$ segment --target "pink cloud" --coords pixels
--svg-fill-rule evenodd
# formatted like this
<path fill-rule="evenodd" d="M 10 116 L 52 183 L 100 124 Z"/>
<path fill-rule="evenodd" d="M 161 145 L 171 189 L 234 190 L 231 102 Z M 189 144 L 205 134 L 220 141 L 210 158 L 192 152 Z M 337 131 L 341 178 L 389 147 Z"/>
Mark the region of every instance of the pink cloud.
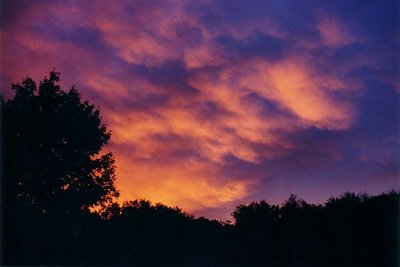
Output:
<path fill-rule="evenodd" d="M 320 17 L 316 26 L 321 37 L 322 42 L 325 46 L 332 47 L 338 47 L 348 45 L 354 43 L 360 42 L 360 38 L 355 35 L 349 31 L 348 26 L 347 27 L 332 16 L 324 15 Z"/>

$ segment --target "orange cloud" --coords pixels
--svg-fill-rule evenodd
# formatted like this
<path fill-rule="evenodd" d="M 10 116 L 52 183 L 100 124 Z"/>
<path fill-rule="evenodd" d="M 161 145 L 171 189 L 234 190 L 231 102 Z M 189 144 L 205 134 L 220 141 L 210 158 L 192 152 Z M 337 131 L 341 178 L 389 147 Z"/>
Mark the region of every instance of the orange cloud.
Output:
<path fill-rule="evenodd" d="M 198 28 L 198 24 L 195 19 L 184 14 L 183 2 L 172 2 L 174 3 L 153 5 L 150 3 L 142 3 L 144 7 L 139 12 L 135 11 L 135 16 L 120 16 L 120 12 L 123 7 L 115 3 L 107 4 L 110 8 L 107 13 L 101 12 L 93 12 L 93 19 L 95 23 L 95 27 L 101 32 L 104 39 L 107 44 L 114 48 L 118 56 L 127 62 L 133 64 L 142 64 L 149 67 L 153 67 L 171 60 L 179 60 L 185 53 L 188 60 L 189 64 L 196 65 L 200 59 L 195 57 L 190 58 L 191 53 L 186 50 L 195 51 L 198 49 L 188 46 L 188 38 L 185 34 L 191 34 L 190 29 L 200 31 L 198 34 L 202 34 L 202 29 Z M 183 26 L 190 28 L 188 33 L 180 33 L 179 28 Z M 204 55 L 204 51 L 200 50 L 198 51 Z M 196 46 L 199 44 L 194 44 L 190 46 Z"/>
<path fill-rule="evenodd" d="M 127 97 L 129 94 L 129 92 L 125 85 L 120 82 L 114 80 L 107 77 L 101 76 L 103 75 L 93 74 L 87 73 L 86 84 L 89 87 L 93 90 L 106 97 L 111 101 L 118 101 L 119 99 Z"/>
<path fill-rule="evenodd" d="M 269 66 L 261 66 L 259 70 L 259 76 L 253 77 L 252 83 L 258 86 L 256 90 L 266 97 L 277 101 L 283 108 L 287 108 L 301 119 L 304 124 L 311 125 L 321 128 L 336 129 L 348 129 L 354 116 L 350 103 L 336 101 L 329 95 L 330 91 L 345 87 L 343 82 L 339 81 L 334 77 L 327 75 L 320 75 L 322 74 L 313 75 L 311 70 L 307 67 L 305 63 L 300 63 L 289 59 L 280 63 Z M 260 82 L 265 84 L 259 84 Z"/>
<path fill-rule="evenodd" d="M 136 198 L 143 198 L 150 199 L 154 202 L 161 202 L 173 206 L 180 206 L 192 212 L 201 209 L 220 206 L 242 198 L 248 195 L 252 182 L 248 181 L 229 181 L 223 182 L 219 181 L 215 171 L 211 164 L 192 159 L 188 159 L 183 161 L 175 160 L 157 161 L 151 158 L 138 160 L 133 165 L 131 160 L 125 155 L 117 154 L 117 173 L 118 177 L 123 177 L 126 179 L 118 179 L 117 183 L 119 187 L 124 189 L 121 195 L 121 201 Z"/>
<path fill-rule="evenodd" d="M 346 81 L 340 81 L 333 76 L 318 74 L 303 61 L 296 58 L 289 58 L 273 63 L 256 60 L 225 68 L 221 73 L 200 72 L 189 81 L 191 85 L 200 91 L 196 96 L 181 96 L 172 99 L 165 105 L 153 107 L 151 111 L 130 110 L 123 113 L 107 110 L 107 119 L 110 127 L 113 131 L 113 141 L 118 162 L 118 182 L 123 190 L 122 199 L 143 197 L 173 205 L 180 205 L 191 212 L 206 207 L 215 207 L 239 200 L 247 196 L 258 180 L 253 176 L 245 180 L 219 179 L 216 171 L 220 163 L 224 164 L 225 156 L 232 155 L 239 159 L 257 164 L 263 158 L 275 158 L 281 156 L 278 151 L 260 153 L 255 151 L 252 144 L 273 145 L 277 143 L 286 149 L 280 153 L 286 153 L 293 145 L 289 143 L 285 144 L 275 132 L 282 131 L 290 133 L 309 126 L 337 130 L 349 128 L 354 116 L 351 103 L 336 101 L 329 93 L 339 90 L 346 90 Z M 250 94 L 256 94 L 266 100 L 276 103 L 281 110 L 291 112 L 294 117 L 281 114 L 270 117 L 264 115 L 262 105 L 243 101 Z M 218 112 L 217 117 L 199 117 L 200 107 L 204 103 L 214 103 L 225 111 Z M 119 150 L 120 146 L 132 148 L 128 150 Z M 187 152 L 192 156 L 175 156 Z M 162 92 L 161 88 L 153 90 Z M 159 136 L 162 140 L 154 139 Z"/>
<path fill-rule="evenodd" d="M 357 37 L 350 33 L 346 27 L 346 25 L 342 25 L 339 21 L 334 18 L 330 16 L 325 15 L 321 16 L 316 26 L 318 30 L 322 40 L 323 44 L 329 47 L 338 47 L 351 44 L 359 41 Z"/>

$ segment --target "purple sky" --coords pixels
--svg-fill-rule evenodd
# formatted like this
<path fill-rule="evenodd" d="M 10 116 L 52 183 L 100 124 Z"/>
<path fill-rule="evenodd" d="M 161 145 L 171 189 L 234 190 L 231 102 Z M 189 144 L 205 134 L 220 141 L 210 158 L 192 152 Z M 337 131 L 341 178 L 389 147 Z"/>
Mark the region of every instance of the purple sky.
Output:
<path fill-rule="evenodd" d="M 376 193 L 399 188 L 399 95 L 400 91 L 399 68 L 399 5 L 394 1 L 81 1 L 1 1 L 1 87 L 5 96 L 11 97 L 10 85 L 28 75 L 39 81 L 54 67 L 62 73 L 61 84 L 66 90 L 74 83 L 84 98 L 99 106 L 104 120 L 113 133 L 111 144 L 104 149 L 114 152 L 117 162 L 117 185 L 121 192 L 121 201 L 136 198 L 146 198 L 152 201 L 180 207 L 193 214 L 226 220 L 235 205 L 265 198 L 270 203 L 282 203 L 292 192 L 309 202 L 323 202 L 332 195 L 337 195 L 345 191 Z"/>

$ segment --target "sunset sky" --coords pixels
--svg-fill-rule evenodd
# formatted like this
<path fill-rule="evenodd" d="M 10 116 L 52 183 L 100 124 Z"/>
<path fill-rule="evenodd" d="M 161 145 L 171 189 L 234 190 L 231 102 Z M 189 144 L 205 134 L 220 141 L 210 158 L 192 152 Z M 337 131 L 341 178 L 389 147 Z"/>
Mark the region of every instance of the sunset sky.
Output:
<path fill-rule="evenodd" d="M 112 132 L 111 142 L 104 150 L 114 152 L 117 163 L 117 185 L 121 193 L 120 201 L 140 198 L 175 206 L 195 215 L 229 220 L 229 214 L 237 204 L 264 199 L 272 203 L 281 203 L 293 193 L 310 202 L 320 203 L 345 191 L 365 192 L 375 194 L 392 189 L 400 189 L 399 172 L 399 111 L 400 80 L 399 76 L 400 8 L 397 1 L 290 1 L 286 0 L 266 1 L 38 1 L 1 1 L 1 92 L 8 97 L 12 96 L 11 85 L 28 75 L 39 81 L 54 67 L 61 73 L 61 84 L 66 91 L 74 84 L 83 97 L 99 107 L 104 121 Z"/>

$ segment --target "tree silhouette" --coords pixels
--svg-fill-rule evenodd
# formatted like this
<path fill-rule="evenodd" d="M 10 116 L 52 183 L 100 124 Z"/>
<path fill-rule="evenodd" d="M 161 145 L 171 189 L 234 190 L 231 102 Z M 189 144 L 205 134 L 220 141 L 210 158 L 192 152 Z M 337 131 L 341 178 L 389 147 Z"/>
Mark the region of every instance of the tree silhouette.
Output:
<path fill-rule="evenodd" d="M 80 95 L 74 87 L 65 93 L 58 84 L 60 74 L 54 70 L 38 85 L 30 78 L 25 78 L 21 84 L 12 84 L 15 96 L 7 101 L 1 99 L 3 159 L 2 166 L 2 211 L 4 240 L 7 244 L 4 256 L 9 259 L 21 260 L 26 257 L 26 263 L 43 262 L 34 248 L 50 251 L 54 249 L 54 253 L 63 253 L 61 247 L 69 244 L 64 240 L 75 239 L 80 235 L 84 218 L 83 213 L 93 206 L 107 207 L 119 193 L 115 187 L 114 160 L 112 153 L 101 155 L 100 150 L 108 141 L 111 135 L 102 122 L 98 109 L 86 101 L 81 101 Z M 49 258 L 48 264 L 53 259 Z"/>
<path fill-rule="evenodd" d="M 21 84 L 13 84 L 12 87 L 15 92 L 14 98 L 2 103 L 3 124 L 4 164 L 4 190 L 7 200 L 20 202 L 43 213 L 58 212 L 69 213 L 95 205 L 105 205 L 119 195 L 114 185 L 114 160 L 112 154 L 99 155 L 100 150 L 108 141 L 111 134 L 102 123 L 98 110 L 87 101 L 82 102 L 79 94 L 74 87 L 67 92 L 63 91 L 57 83 L 59 79 L 59 72 L 51 71 L 49 77 L 40 82 L 38 90 L 34 81 L 30 78 L 25 78 Z"/>
<path fill-rule="evenodd" d="M 310 204 L 292 194 L 282 206 L 272 206 L 265 202 L 253 202 L 248 205 L 239 205 L 232 214 L 235 219 L 234 229 L 237 235 L 235 239 L 239 248 L 237 253 L 238 257 L 237 261 L 243 265 L 292 266 L 399 266 L 399 228 L 400 192 L 392 191 L 373 197 L 363 194 L 358 194 L 347 192 L 336 198 L 332 197 L 323 205 Z"/>

